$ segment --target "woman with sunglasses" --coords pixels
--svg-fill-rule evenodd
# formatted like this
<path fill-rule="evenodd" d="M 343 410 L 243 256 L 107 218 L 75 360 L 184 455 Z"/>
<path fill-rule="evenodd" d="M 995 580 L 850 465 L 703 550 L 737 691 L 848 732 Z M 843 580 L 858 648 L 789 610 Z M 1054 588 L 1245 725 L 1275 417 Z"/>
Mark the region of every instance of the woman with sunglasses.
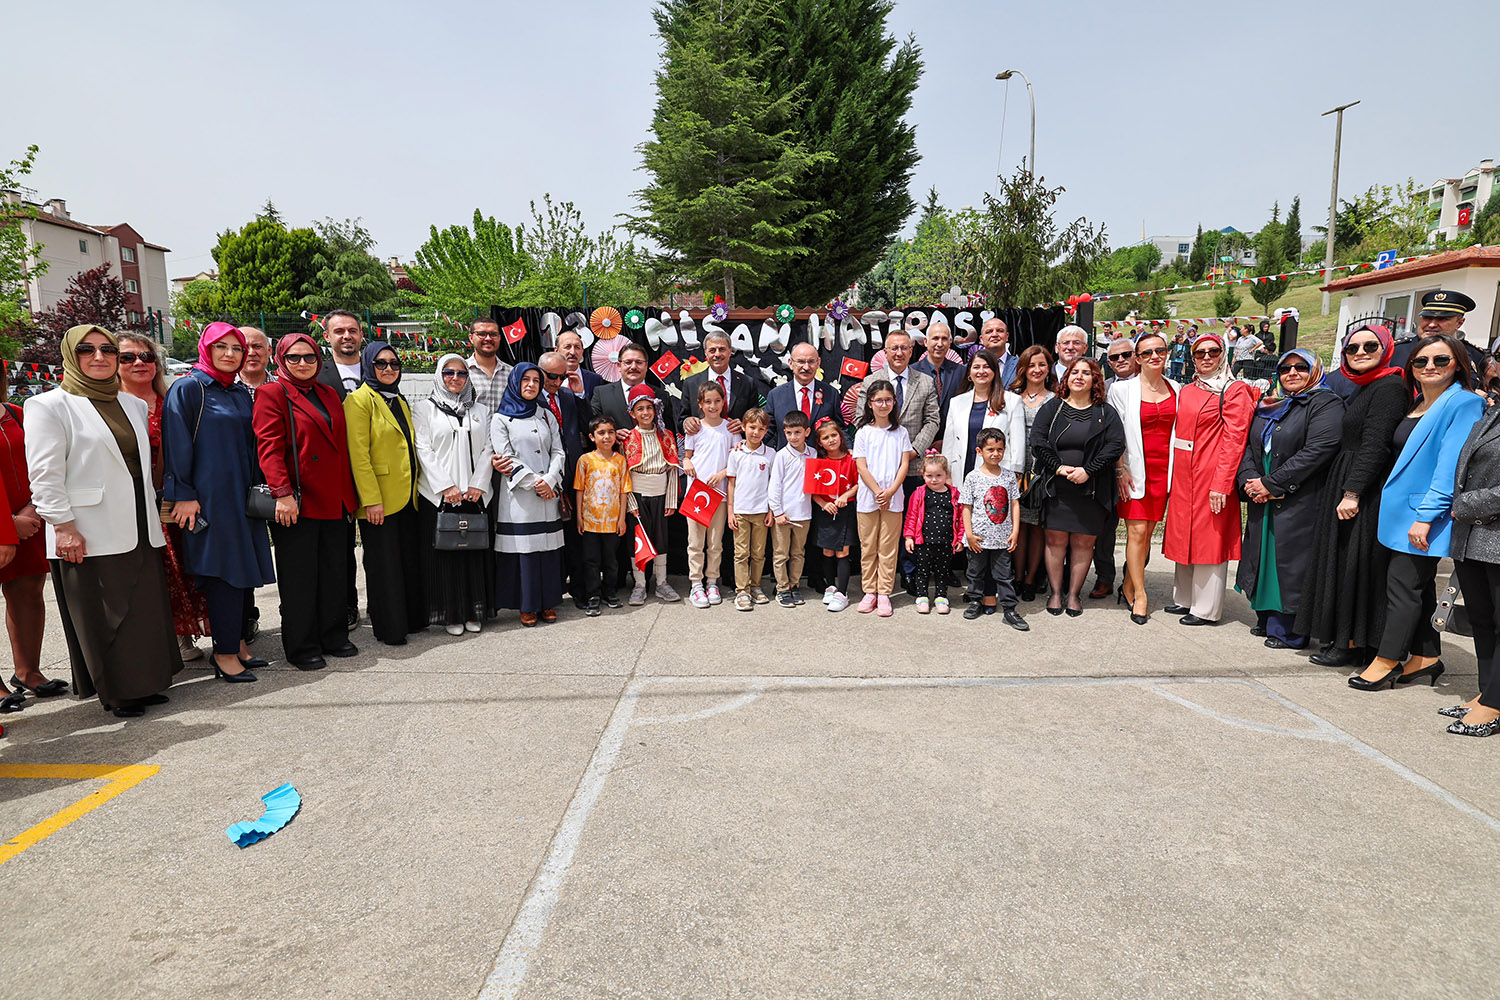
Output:
<path fill-rule="evenodd" d="M 1378 642 L 1384 625 L 1386 580 L 1389 551 L 1379 543 L 1380 491 L 1395 459 L 1391 438 L 1412 402 L 1400 369 L 1391 365 L 1395 345 L 1390 331 L 1385 325 L 1366 324 L 1346 334 L 1339 371 L 1351 386 L 1342 422 L 1340 449 L 1328 471 L 1328 487 L 1319 499 L 1309 565 L 1294 631 L 1326 644 L 1308 659 L 1314 664 L 1334 667 L 1363 666 Z"/>
<path fill-rule="evenodd" d="M 1201 334 L 1191 344 L 1195 378 L 1177 394 L 1177 413 L 1172 438 L 1171 473 L 1162 554 L 1175 563 L 1174 604 L 1164 609 L 1168 614 L 1181 614 L 1180 623 L 1191 626 L 1215 625 L 1222 615 L 1229 561 L 1239 558 L 1241 543 L 1240 507 L 1235 481 L 1254 413 L 1258 393 L 1249 384 L 1231 379 L 1224 342 L 1214 334 Z"/>
<path fill-rule="evenodd" d="M 346 611 L 347 594 L 346 525 L 358 506 L 351 470 L 345 414 L 336 390 L 318 380 L 324 360 L 315 342 L 307 334 L 295 333 L 280 338 L 275 348 L 276 378 L 262 382 L 254 394 L 253 419 L 259 463 L 277 507 L 271 528 L 279 587 L 282 645 L 287 661 L 300 670 L 315 670 L 326 666 L 325 655 L 348 657 L 359 651 L 348 638 Z"/>
<path fill-rule="evenodd" d="M 494 616 L 494 559 L 487 532 L 479 532 L 477 545 L 465 550 L 438 550 L 435 545 L 439 511 L 482 516 L 491 497 L 493 477 L 487 415 L 478 407 L 465 360 L 457 354 L 446 354 L 437 361 L 438 380 L 430 397 L 414 406 L 415 438 L 420 467 L 418 482 L 418 521 L 430 623 L 444 625 L 451 636 L 480 631 L 483 621 Z"/>
<path fill-rule="evenodd" d="M 156 491 L 161 491 L 164 472 L 161 421 L 167 387 L 160 358 L 153 342 L 136 334 L 127 333 L 118 335 L 121 390 L 146 402 L 149 409 L 149 429 L 152 477 Z M 175 521 L 168 520 L 163 524 L 167 544 L 162 549 L 180 654 L 184 662 L 202 659 L 203 652 L 196 644 L 197 637 L 211 635 L 206 599 L 190 579 L 182 560 L 182 534 Z"/>
<path fill-rule="evenodd" d="M 103 708 L 122 718 L 140 717 L 147 706 L 166 703 L 165 691 L 182 665 L 175 638 L 160 548 L 165 544 L 149 472 L 148 412 L 143 401 L 119 392 L 117 339 L 101 326 L 87 325 L 72 327 L 61 340 L 63 376 L 61 390 L 30 397 L 25 405 L 26 455 L 34 507 L 46 523 L 46 548 L 77 695 L 97 695 Z"/>
<path fill-rule="evenodd" d="M 419 467 L 411 410 L 399 390 L 402 363 L 387 342 L 376 341 L 364 346 L 361 356 L 362 384 L 343 400 L 350 458 L 360 511 L 366 589 L 371 626 L 376 638 L 388 645 L 405 645 L 409 634 L 424 630 L 428 624 L 428 608 L 421 573 L 421 546 L 416 508 Z"/>
<path fill-rule="evenodd" d="M 1119 591 L 1120 599 L 1131 603 L 1131 621 L 1141 626 L 1147 623 L 1149 606 L 1145 583 L 1145 569 L 1149 561 L 1152 534 L 1166 511 L 1171 462 L 1171 440 L 1177 414 L 1177 397 L 1181 387 L 1163 374 L 1171 351 L 1164 334 L 1150 330 L 1137 336 L 1132 349 L 1140 371 L 1136 377 L 1114 381 L 1109 390 L 1109 402 L 1120 415 L 1125 431 L 1125 450 L 1117 464 L 1118 516 L 1127 523 L 1125 581 Z"/>
<path fill-rule="evenodd" d="M 1328 470 L 1338 450 L 1342 433 L 1343 400 L 1322 385 L 1323 364 L 1314 352 L 1298 348 L 1281 356 L 1276 370 L 1282 396 L 1262 401 L 1255 415 L 1237 477 L 1240 493 L 1250 504 L 1235 587 L 1249 599 L 1268 648 L 1302 649 L 1308 638 L 1295 630 L 1295 619 L 1301 607 L 1321 500 L 1326 490 Z"/>
<path fill-rule="evenodd" d="M 1439 635 L 1431 620 L 1436 608 L 1436 572 L 1441 558 L 1450 554 L 1451 513 L 1459 455 L 1472 428 L 1485 409 L 1482 398 L 1469 390 L 1473 376 L 1467 352 L 1456 339 L 1440 334 L 1417 339 L 1403 371 L 1409 392 L 1421 395 L 1393 433 L 1392 442 L 1397 458 L 1381 492 L 1378 539 L 1391 552 L 1387 571 L 1385 620 L 1375 657 L 1362 673 L 1349 677 L 1348 684 L 1358 690 L 1373 691 L 1385 686 L 1429 677 L 1433 686 L 1444 671 Z"/>
<path fill-rule="evenodd" d="M 162 428 L 164 469 L 163 498 L 172 504 L 172 517 L 182 531 L 182 562 L 206 600 L 213 641 L 215 675 L 227 682 L 255 682 L 253 669 L 267 664 L 251 654 L 243 636 L 253 605 L 254 589 L 275 581 L 268 535 L 263 522 L 247 517 L 246 498 L 249 487 L 260 482 L 249 392 L 235 380 L 245 357 L 245 340 L 238 329 L 225 321 L 208 324 L 200 340 L 198 363 L 170 387 L 163 407 Z"/>

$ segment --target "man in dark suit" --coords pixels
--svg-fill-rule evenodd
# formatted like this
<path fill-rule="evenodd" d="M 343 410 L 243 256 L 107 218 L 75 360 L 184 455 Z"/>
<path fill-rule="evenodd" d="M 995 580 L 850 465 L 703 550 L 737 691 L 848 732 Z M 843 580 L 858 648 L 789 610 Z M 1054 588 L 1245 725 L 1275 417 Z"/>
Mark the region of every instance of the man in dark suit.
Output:
<path fill-rule="evenodd" d="M 767 396 L 766 409 L 771 416 L 772 425 L 768 441 L 773 449 L 781 449 L 786 443 L 781 421 L 789 413 L 799 409 L 808 414 L 810 425 L 815 425 L 822 417 L 830 417 L 840 424 L 844 423 L 837 393 L 829 384 L 815 379 L 820 360 L 817 350 L 811 343 L 798 343 L 791 348 L 788 355 L 788 363 L 792 373 L 792 379 L 771 389 Z M 811 434 L 808 443 L 816 445 Z"/>
<path fill-rule="evenodd" d="M 972 359 L 972 355 L 980 350 L 988 350 L 1000 357 L 1003 368 L 1001 379 L 1003 388 L 1008 389 L 1015 377 L 1018 360 L 1017 355 L 1009 351 L 1008 342 L 1009 337 L 1008 330 L 1004 320 L 997 316 L 992 316 L 984 322 L 981 328 L 977 344 L 969 345 L 968 351 L 961 351 L 967 361 Z"/>
<path fill-rule="evenodd" d="M 926 332 L 926 353 L 911 366 L 913 370 L 920 371 L 932 376 L 938 393 L 939 413 L 939 429 L 946 426 L 949 400 L 958 393 L 966 375 L 966 367 L 963 363 L 950 360 L 947 356 L 952 342 L 951 330 L 946 323 L 940 321 L 930 325 Z"/>
<path fill-rule="evenodd" d="M 1425 293 L 1421 299 L 1416 336 L 1396 342 L 1391 365 L 1404 368 L 1418 338 L 1442 334 L 1451 336 L 1464 345 L 1476 374 L 1482 375 L 1486 362 L 1483 349 L 1468 342 L 1462 329 L 1467 313 L 1476 307 L 1475 301 L 1466 294 L 1450 290 L 1440 289 Z"/>
<path fill-rule="evenodd" d="M 729 368 L 733 352 L 728 336 L 722 333 L 711 333 L 704 338 L 703 347 L 709 367 L 687 378 L 682 384 L 683 397 L 679 405 L 679 431 L 684 434 L 696 433 L 699 426 L 699 411 L 697 407 L 697 391 L 700 386 L 711 380 L 719 384 L 726 395 L 725 416 L 732 434 L 742 433 L 741 421 L 746 411 L 757 405 L 759 396 L 754 382 L 748 377 Z"/>
<path fill-rule="evenodd" d="M 615 422 L 618 442 L 622 446 L 634 424 L 626 404 L 626 394 L 630 388 L 644 381 L 649 369 L 649 357 L 646 347 L 631 342 L 619 351 L 618 360 L 621 376 L 620 380 L 615 382 L 605 382 L 594 390 L 589 400 L 592 415 L 607 415 Z"/>
<path fill-rule="evenodd" d="M 341 400 L 361 384 L 360 370 L 363 335 L 360 319 L 351 312 L 338 310 L 324 316 L 324 334 L 330 346 L 332 359 L 321 366 L 317 380 L 335 389 Z M 358 626 L 359 618 L 355 551 L 356 541 L 356 518 L 347 522 L 346 547 L 347 581 L 346 602 L 348 631 L 354 631 Z"/>
<path fill-rule="evenodd" d="M 580 570 L 581 545 L 571 504 L 576 501 L 572 489 L 577 464 L 585 451 L 584 436 L 590 415 L 586 403 L 565 385 L 569 371 L 566 359 L 560 352 L 548 352 L 541 355 L 537 363 L 543 377 L 541 402 L 558 421 L 565 453 L 564 479 L 560 492 L 564 500 L 563 532 L 564 536 L 564 559 L 568 574 L 568 588 L 578 609 L 586 608 L 587 602 L 580 588 L 575 589 L 572 584 Z"/>
<path fill-rule="evenodd" d="M 568 369 L 565 384 L 574 394 L 587 403 L 596 389 L 606 381 L 596 372 L 581 366 L 584 355 L 584 345 L 581 336 L 572 329 L 559 334 L 557 341 L 557 351 L 565 358 Z"/>

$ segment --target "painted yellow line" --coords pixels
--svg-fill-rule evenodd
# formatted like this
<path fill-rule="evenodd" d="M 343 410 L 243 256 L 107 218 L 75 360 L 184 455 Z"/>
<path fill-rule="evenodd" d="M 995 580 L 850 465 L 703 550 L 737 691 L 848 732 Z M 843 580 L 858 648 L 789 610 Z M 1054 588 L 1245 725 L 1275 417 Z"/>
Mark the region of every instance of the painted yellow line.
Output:
<path fill-rule="evenodd" d="M 160 767 L 152 765 L 62 765 L 40 764 L 0 764 L 0 778 L 82 780 L 107 780 L 106 784 L 89 795 L 49 817 L 0 846 L 0 865 L 8 860 L 158 772 Z"/>

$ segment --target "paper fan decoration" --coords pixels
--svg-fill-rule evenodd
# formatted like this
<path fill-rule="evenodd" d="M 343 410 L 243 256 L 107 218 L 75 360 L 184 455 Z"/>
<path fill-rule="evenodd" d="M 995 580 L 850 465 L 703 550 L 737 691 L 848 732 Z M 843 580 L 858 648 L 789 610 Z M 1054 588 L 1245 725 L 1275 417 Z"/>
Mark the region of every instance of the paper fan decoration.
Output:
<path fill-rule="evenodd" d="M 728 312 L 728 306 L 721 297 L 714 302 L 709 311 L 712 319 L 716 322 L 722 323 L 726 320 Z"/>
<path fill-rule="evenodd" d="M 830 318 L 836 321 L 841 321 L 848 317 L 849 313 L 849 308 L 847 304 L 841 300 L 835 300 L 829 308 L 829 314 Z"/>
<path fill-rule="evenodd" d="M 623 335 L 600 336 L 591 350 L 591 362 L 593 370 L 607 381 L 616 382 L 620 380 L 619 352 L 632 341 Z M 614 318 L 618 328 L 619 317 L 617 312 Z M 598 330 L 591 320 L 591 328 Z"/>
<path fill-rule="evenodd" d="M 619 311 L 613 307 L 606 306 L 594 309 L 589 318 L 589 327 L 596 337 L 602 340 L 619 336 L 623 331 L 623 322 Z"/>
<path fill-rule="evenodd" d="M 643 312 L 639 309 L 631 309 L 625 314 L 624 321 L 626 326 L 631 329 L 636 330 L 642 329 L 644 325 L 645 319 Z"/>
<path fill-rule="evenodd" d="M 788 323 L 792 321 L 795 315 L 794 308 L 789 304 L 784 304 L 777 307 L 775 311 L 775 315 L 777 320 L 782 323 Z"/>

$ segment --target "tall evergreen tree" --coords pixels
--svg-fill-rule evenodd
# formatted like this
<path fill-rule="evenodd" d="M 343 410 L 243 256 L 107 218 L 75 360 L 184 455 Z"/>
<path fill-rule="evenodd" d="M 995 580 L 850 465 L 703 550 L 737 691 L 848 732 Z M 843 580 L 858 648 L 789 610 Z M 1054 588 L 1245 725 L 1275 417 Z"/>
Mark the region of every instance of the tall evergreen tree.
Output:
<path fill-rule="evenodd" d="M 1295 263 L 1300 262 L 1302 254 L 1302 226 L 1300 214 L 1300 195 L 1294 198 L 1287 216 L 1283 236 L 1283 255 L 1287 261 Z"/>
<path fill-rule="evenodd" d="M 1198 223 L 1195 238 L 1191 248 L 1188 265 L 1190 278 L 1194 281 L 1202 281 L 1209 267 L 1208 250 L 1205 243 L 1202 225 Z"/>
<path fill-rule="evenodd" d="M 323 240 L 312 230 L 305 228 L 287 230 L 272 204 L 268 201 L 261 214 L 238 232 L 227 230 L 221 233 L 213 254 L 219 273 L 224 306 L 230 313 L 241 315 L 259 311 L 284 312 L 300 309 L 306 286 L 316 278 L 314 259 L 324 248 Z"/>
<path fill-rule="evenodd" d="M 1272 220 L 1256 235 L 1257 275 L 1250 287 L 1251 297 L 1269 312 L 1273 303 L 1284 295 L 1290 282 L 1290 278 L 1280 276 L 1288 267 L 1284 251 L 1285 225 L 1277 220 L 1278 212 L 1274 207 Z"/>

